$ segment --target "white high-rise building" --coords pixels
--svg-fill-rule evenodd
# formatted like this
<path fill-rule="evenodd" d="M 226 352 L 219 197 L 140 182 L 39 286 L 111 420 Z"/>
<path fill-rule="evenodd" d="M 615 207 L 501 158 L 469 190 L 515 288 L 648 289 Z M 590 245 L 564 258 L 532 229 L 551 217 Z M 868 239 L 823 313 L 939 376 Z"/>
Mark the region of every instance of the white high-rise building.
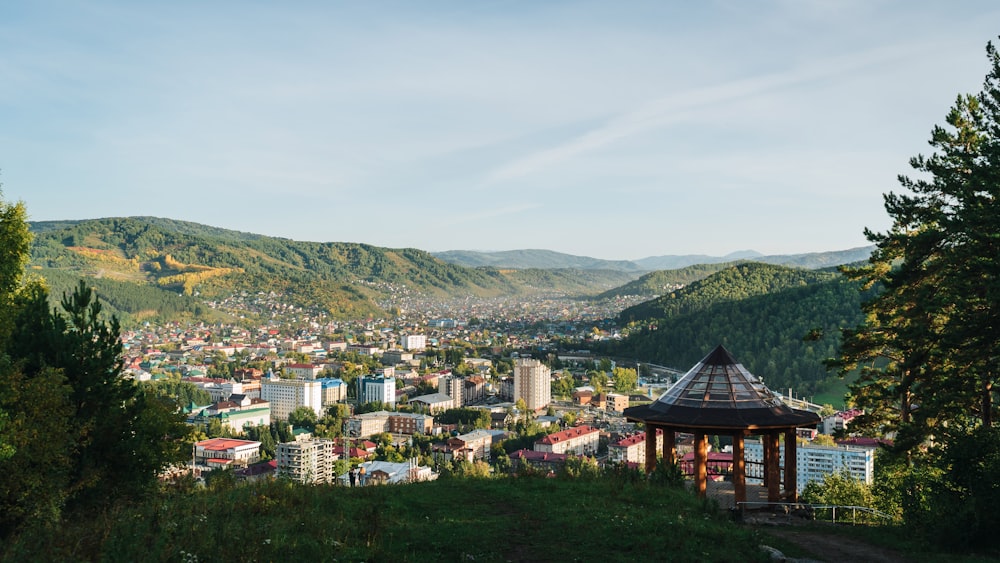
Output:
<path fill-rule="evenodd" d="M 809 482 L 822 481 L 825 476 L 845 470 L 855 479 L 868 484 L 873 483 L 874 469 L 874 448 L 843 446 L 800 445 L 796 447 L 797 489 L 800 494 Z M 745 443 L 745 460 L 747 464 L 747 478 L 760 480 L 763 463 L 763 447 L 761 442 L 748 440 Z M 779 456 L 779 467 L 784 465 L 784 447 L 781 446 Z"/>
<path fill-rule="evenodd" d="M 326 439 L 318 439 L 301 442 L 282 443 L 277 445 L 276 452 L 277 471 L 279 475 L 288 477 L 302 483 L 331 483 L 334 479 L 334 462 L 338 458 L 334 451 L 334 441 Z"/>
<path fill-rule="evenodd" d="M 358 377 L 358 398 L 359 404 L 374 402 L 378 401 L 388 406 L 395 405 L 395 379 L 391 377 L 377 376 L 370 376 Z"/>
<path fill-rule="evenodd" d="M 270 403 L 272 420 L 287 421 L 289 415 L 298 407 L 305 406 L 315 411 L 318 417 L 323 415 L 323 393 L 322 382 L 317 380 L 291 379 L 272 378 L 261 380 L 261 398 Z"/>
<path fill-rule="evenodd" d="M 550 369 L 538 360 L 523 358 L 518 358 L 514 366 L 514 402 L 520 399 L 524 400 L 528 410 L 537 411 L 547 407 L 551 402 L 551 374 Z"/>
<path fill-rule="evenodd" d="M 404 350 L 410 351 L 411 350 L 422 350 L 426 348 L 426 335 L 403 335 L 400 339 L 400 344 Z"/>

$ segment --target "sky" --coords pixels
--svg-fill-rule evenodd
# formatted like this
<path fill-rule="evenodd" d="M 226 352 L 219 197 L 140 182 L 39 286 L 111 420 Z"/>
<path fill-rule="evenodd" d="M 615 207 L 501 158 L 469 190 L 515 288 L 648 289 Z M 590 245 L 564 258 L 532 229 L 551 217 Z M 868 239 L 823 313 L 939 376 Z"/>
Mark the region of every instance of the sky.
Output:
<path fill-rule="evenodd" d="M 0 5 L 0 176 L 4 201 L 24 201 L 32 221 L 150 215 L 299 240 L 352 242 L 429 251 L 543 249 L 610 260 L 676 254 L 722 255 L 742 250 L 779 254 L 840 250 L 867 245 L 863 229 L 886 230 L 890 224 L 881 195 L 898 189 L 897 174 L 910 174 L 909 158 L 930 151 L 927 141 L 959 94 L 979 92 L 988 67 L 984 46 L 1000 34 L 1000 2 L 886 0 L 622 1 L 123 2 L 41 0 Z"/>

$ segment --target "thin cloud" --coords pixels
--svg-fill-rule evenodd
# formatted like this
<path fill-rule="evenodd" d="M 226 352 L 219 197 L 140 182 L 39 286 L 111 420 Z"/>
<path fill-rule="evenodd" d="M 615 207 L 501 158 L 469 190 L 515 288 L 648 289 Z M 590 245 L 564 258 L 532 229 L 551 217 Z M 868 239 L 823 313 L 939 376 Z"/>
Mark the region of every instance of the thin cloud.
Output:
<path fill-rule="evenodd" d="M 899 45 L 813 63 L 804 68 L 769 74 L 688 91 L 658 99 L 634 111 L 626 113 L 612 119 L 605 124 L 559 145 L 541 150 L 506 164 L 488 173 L 484 182 L 488 185 L 526 176 L 577 156 L 612 144 L 620 140 L 686 120 L 701 114 L 704 110 L 779 89 L 850 72 L 907 57 L 920 57 L 920 51 L 930 50 L 926 47 L 918 51 L 911 45 Z"/>

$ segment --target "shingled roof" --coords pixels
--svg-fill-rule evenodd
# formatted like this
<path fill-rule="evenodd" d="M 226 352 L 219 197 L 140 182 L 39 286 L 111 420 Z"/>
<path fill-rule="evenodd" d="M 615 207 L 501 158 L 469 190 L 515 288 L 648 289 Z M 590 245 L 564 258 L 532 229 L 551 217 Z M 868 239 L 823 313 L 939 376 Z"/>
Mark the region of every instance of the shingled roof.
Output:
<path fill-rule="evenodd" d="M 812 426 L 819 422 L 819 416 L 812 412 L 793 409 L 784 404 L 779 396 L 767 389 L 762 382 L 736 361 L 721 344 L 693 367 L 653 403 L 626 409 L 624 413 L 629 420 L 683 427 L 734 429 L 774 428 Z"/>

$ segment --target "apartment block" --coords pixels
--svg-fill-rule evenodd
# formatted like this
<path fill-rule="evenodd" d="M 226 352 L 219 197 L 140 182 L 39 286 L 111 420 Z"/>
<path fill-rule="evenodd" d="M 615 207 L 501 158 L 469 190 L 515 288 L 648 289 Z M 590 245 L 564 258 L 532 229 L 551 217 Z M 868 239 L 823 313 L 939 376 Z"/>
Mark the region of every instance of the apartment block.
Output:
<path fill-rule="evenodd" d="M 551 370 L 541 362 L 537 360 L 525 358 L 520 358 L 515 361 L 514 370 L 514 403 L 523 398 L 528 410 L 536 412 L 547 407 L 551 402 Z"/>
<path fill-rule="evenodd" d="M 334 441 L 326 439 L 315 439 L 299 442 L 299 441 L 278 444 L 276 450 L 277 472 L 279 476 L 284 476 L 301 483 L 334 483 L 334 466 L 337 456 L 334 452 Z"/>
<path fill-rule="evenodd" d="M 294 379 L 283 379 L 272 377 L 261 381 L 261 397 L 270 404 L 272 420 L 287 421 L 289 415 L 298 407 L 305 406 L 314 410 L 319 417 L 323 415 L 323 405 L 322 382 L 314 380 Z"/>
<path fill-rule="evenodd" d="M 598 429 L 588 426 L 578 426 L 548 435 L 534 442 L 534 450 L 541 452 L 562 453 L 580 455 L 587 455 L 596 454 L 599 446 L 600 433 Z"/>
<path fill-rule="evenodd" d="M 800 493 L 809 482 L 822 481 L 826 475 L 845 470 L 855 479 L 870 485 L 873 481 L 875 449 L 871 448 L 850 446 L 834 446 L 800 445 L 796 448 L 797 488 Z M 745 443 L 745 457 L 748 479 L 762 480 L 761 470 L 763 461 L 763 447 L 761 442 L 748 440 Z M 779 467 L 784 465 L 784 447 L 780 446 Z"/>

